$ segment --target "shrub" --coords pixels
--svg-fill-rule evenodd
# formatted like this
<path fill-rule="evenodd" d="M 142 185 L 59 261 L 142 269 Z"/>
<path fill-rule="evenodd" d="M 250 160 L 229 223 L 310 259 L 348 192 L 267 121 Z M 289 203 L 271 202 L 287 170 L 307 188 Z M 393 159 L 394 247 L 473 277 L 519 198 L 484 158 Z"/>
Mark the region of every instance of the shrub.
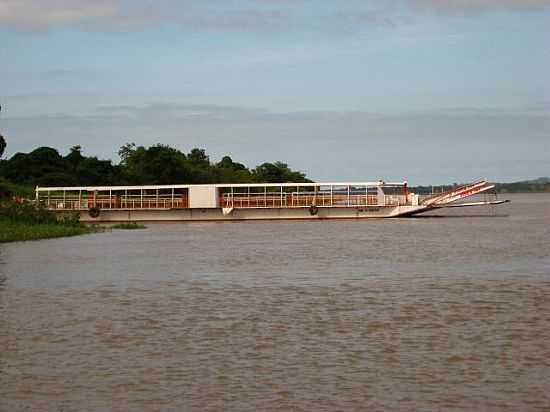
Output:
<path fill-rule="evenodd" d="M 0 199 L 8 199 L 14 197 L 19 197 L 34 198 L 34 191 L 32 187 L 15 184 L 4 179 L 0 177 Z"/>
<path fill-rule="evenodd" d="M 11 201 L 7 201 L 0 205 L 0 219 L 14 223 L 39 224 L 54 224 L 68 226 L 80 226 L 79 214 L 77 213 L 66 216 L 58 220 L 55 216 L 42 207 L 37 207 L 31 203 L 19 203 Z"/>

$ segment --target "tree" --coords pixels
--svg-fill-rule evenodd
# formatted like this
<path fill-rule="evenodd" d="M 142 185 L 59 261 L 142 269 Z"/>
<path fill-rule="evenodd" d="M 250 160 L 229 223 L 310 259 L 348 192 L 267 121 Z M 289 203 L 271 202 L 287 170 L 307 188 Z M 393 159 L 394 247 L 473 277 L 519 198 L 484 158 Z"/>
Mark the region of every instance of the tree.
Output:
<path fill-rule="evenodd" d="M 206 153 L 204 149 L 193 148 L 187 157 L 190 162 L 195 165 L 200 166 L 208 166 L 210 165 L 209 161 L 209 157 Z"/>
<path fill-rule="evenodd" d="M 230 156 L 224 156 L 221 160 L 217 165 L 217 166 L 221 168 L 232 169 L 233 165 L 233 162 Z"/>
<path fill-rule="evenodd" d="M 77 178 L 74 174 L 65 173 L 61 172 L 51 172 L 37 178 L 32 182 L 39 186 L 45 187 L 50 186 L 77 186 L 79 182 Z"/>
<path fill-rule="evenodd" d="M 235 171 L 237 171 L 242 170 L 240 171 L 248 170 L 245 165 L 241 164 L 242 163 L 233 162 L 232 158 L 229 156 L 224 156 L 221 160 L 216 166 L 220 168 L 229 169 Z"/>
<path fill-rule="evenodd" d="M 1 158 L 7 145 L 7 144 L 3 136 L 1 134 L 0 137 L 0 158 Z"/>
<path fill-rule="evenodd" d="M 260 182 L 277 183 L 283 183 L 287 182 L 298 183 L 304 183 L 311 182 L 311 180 L 307 179 L 304 173 L 291 170 L 286 163 L 280 162 L 279 161 L 274 163 L 264 163 L 261 165 L 256 167 L 253 171 L 256 181 Z"/>
<path fill-rule="evenodd" d="M 0 161 L 0 177 L 16 183 L 32 186 L 65 186 L 80 185 L 84 186 L 134 184 L 138 185 L 153 184 L 196 184 L 219 183 L 284 182 L 310 182 L 303 173 L 291 170 L 286 163 L 279 162 L 262 164 L 251 171 L 245 165 L 235 162 L 228 156 L 223 157 L 219 163 L 211 164 L 208 156 L 204 149 L 194 148 L 188 155 L 177 149 L 166 145 L 158 144 L 150 147 L 138 146 L 134 143 L 127 143 L 121 147 L 118 153 L 121 159 L 120 164 L 115 165 L 109 160 L 102 160 L 95 157 L 83 156 L 81 146 L 75 144 L 64 158 L 56 149 L 48 147 L 40 147 L 29 153 L 17 153 L 7 160 Z M 2 151 L 5 146 L 5 141 L 2 146 Z"/>
<path fill-rule="evenodd" d="M 125 161 L 125 171 L 131 183 L 138 184 L 154 184 L 195 183 L 188 167 L 185 154 L 174 148 L 164 145 L 159 144 L 148 148 L 141 146 L 134 148 L 132 147 Z"/>
<path fill-rule="evenodd" d="M 65 160 L 70 166 L 75 171 L 78 166 L 85 158 L 81 153 L 81 148 L 80 144 L 75 146 L 71 147 L 69 154 L 64 158 Z"/>
<path fill-rule="evenodd" d="M 214 182 L 219 183 L 249 183 L 254 182 L 254 178 L 251 172 L 245 165 L 234 161 L 228 156 L 224 156 L 214 167 L 214 177 L 210 179 Z"/>
<path fill-rule="evenodd" d="M 55 149 L 48 147 L 40 147 L 27 154 L 25 153 L 17 153 L 8 160 L 3 162 L 2 173 L 4 177 L 16 183 L 29 184 L 36 184 L 37 179 L 50 173 L 66 171 L 64 161 L 60 154 Z"/>
<path fill-rule="evenodd" d="M 120 177 L 120 168 L 112 164 L 111 160 L 101 160 L 96 157 L 83 157 L 83 159 L 79 162 L 75 171 L 76 176 L 80 185 L 110 185 L 122 183 Z"/>
<path fill-rule="evenodd" d="M 128 159 L 136 149 L 136 144 L 132 142 L 124 145 L 119 148 L 118 154 L 121 160 L 121 165 L 126 165 Z"/>
<path fill-rule="evenodd" d="M 122 183 L 120 169 L 109 160 L 100 160 L 95 157 L 86 157 L 82 155 L 80 146 L 73 146 L 68 155 L 63 158 L 55 149 L 47 147 L 38 148 L 29 153 L 17 153 L 8 160 L 1 162 L 0 174 L 5 178 L 15 183 L 30 185 L 49 186 L 96 185 L 105 185 Z"/>

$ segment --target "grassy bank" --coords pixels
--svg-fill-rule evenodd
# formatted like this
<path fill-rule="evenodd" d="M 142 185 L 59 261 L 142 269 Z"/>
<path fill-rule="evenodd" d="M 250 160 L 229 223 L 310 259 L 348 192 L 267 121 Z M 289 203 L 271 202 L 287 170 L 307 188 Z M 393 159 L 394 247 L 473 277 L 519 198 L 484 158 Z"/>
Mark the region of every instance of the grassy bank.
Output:
<path fill-rule="evenodd" d="M 96 231 L 95 228 L 87 227 L 80 223 L 77 215 L 67 217 L 61 220 L 59 220 L 54 216 L 43 209 L 37 208 L 30 204 L 21 204 L 9 201 L 5 201 L 0 204 L 0 242 L 6 242 L 32 240 L 80 235 Z"/>
<path fill-rule="evenodd" d="M 18 222 L 11 222 L 0 219 L 0 243 L 7 242 L 42 239 L 51 238 L 80 235 L 94 232 L 95 230 L 91 228 L 83 226 L 68 226 L 56 224 L 50 224 L 46 223 L 42 224 L 30 224 Z"/>

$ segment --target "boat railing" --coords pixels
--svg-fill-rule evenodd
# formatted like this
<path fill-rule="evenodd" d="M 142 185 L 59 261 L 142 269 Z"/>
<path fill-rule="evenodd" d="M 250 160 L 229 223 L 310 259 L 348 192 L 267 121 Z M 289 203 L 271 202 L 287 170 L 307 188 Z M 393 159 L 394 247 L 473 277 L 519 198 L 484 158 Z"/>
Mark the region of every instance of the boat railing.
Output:
<path fill-rule="evenodd" d="M 380 196 L 376 194 L 354 193 L 341 192 L 279 192 L 225 193 L 220 196 L 218 207 L 227 208 L 304 208 L 313 206 L 320 207 L 369 207 L 410 205 L 410 197 L 406 195 L 393 194 Z M 147 209 L 184 209 L 189 208 L 189 199 L 187 195 L 179 195 L 175 197 L 168 195 L 161 195 L 157 196 L 153 194 L 135 195 L 83 195 L 59 192 L 37 197 L 37 203 L 50 210 L 88 210 L 93 207 L 104 209 L 132 210 Z"/>
<path fill-rule="evenodd" d="M 87 210 L 93 207 L 104 209 L 119 209 L 123 210 L 132 209 L 179 209 L 188 208 L 188 201 L 187 197 L 169 198 L 149 198 L 136 196 L 130 197 L 115 197 L 89 198 L 58 198 L 52 197 L 39 199 L 38 204 L 50 210 Z"/>
<path fill-rule="evenodd" d="M 378 204 L 378 195 L 372 194 L 351 194 L 317 193 L 248 193 L 244 194 L 232 193 L 226 193 L 221 196 L 220 201 L 220 206 L 224 208 L 300 208 L 313 206 L 322 207 L 350 207 L 373 206 L 396 206 L 409 204 L 405 195 L 392 195 L 384 196 L 384 205 Z"/>

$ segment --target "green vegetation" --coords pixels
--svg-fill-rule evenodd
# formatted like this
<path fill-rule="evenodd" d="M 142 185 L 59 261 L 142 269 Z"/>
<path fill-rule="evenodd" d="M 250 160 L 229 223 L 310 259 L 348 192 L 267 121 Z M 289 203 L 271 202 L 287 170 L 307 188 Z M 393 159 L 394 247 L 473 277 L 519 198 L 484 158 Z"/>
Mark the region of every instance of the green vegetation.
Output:
<path fill-rule="evenodd" d="M 123 229 L 127 230 L 140 229 L 144 229 L 147 227 L 142 224 L 140 224 L 136 222 L 130 222 L 126 223 L 120 223 L 112 226 L 113 229 Z"/>
<path fill-rule="evenodd" d="M 195 148 L 186 154 L 176 148 L 159 144 L 147 148 L 130 143 L 123 146 L 119 149 L 120 162 L 116 165 L 110 160 L 101 160 L 96 157 L 87 157 L 83 155 L 80 146 L 74 146 L 66 156 L 62 156 L 56 149 L 48 147 L 40 147 L 28 153 L 17 153 L 7 160 L 0 160 L 0 178 L 16 184 L 34 188 L 36 186 L 67 186 L 173 184 L 229 183 L 270 182 L 309 182 L 304 173 L 291 170 L 287 164 L 280 162 L 264 163 L 253 169 L 249 169 L 241 163 L 235 162 L 228 156 L 223 157 L 220 162 L 214 164 L 204 150 Z"/>
<path fill-rule="evenodd" d="M 95 231 L 93 229 L 83 226 L 69 226 L 53 224 L 35 224 L 15 223 L 7 222 L 1 219 L 0 220 L 0 243 L 7 242 L 31 240 L 81 235 L 93 232 Z"/>
<path fill-rule="evenodd" d="M 249 168 L 226 155 L 218 162 L 212 162 L 204 149 L 194 148 L 188 154 L 167 145 L 158 144 L 148 147 L 128 143 L 119 148 L 118 153 L 120 160 L 117 164 L 110 160 L 101 160 L 94 156 L 83 156 L 81 146 L 73 146 L 67 155 L 63 156 L 54 148 L 40 147 L 28 153 L 17 153 L 7 160 L 0 160 L 0 197 L 33 197 L 34 186 L 75 186 L 169 184 L 249 183 L 311 182 L 304 173 L 290 169 L 287 164 L 282 162 L 264 163 L 253 168 Z M 550 178 L 540 178 L 530 181 L 497 184 L 497 191 L 501 193 L 530 192 L 550 192 Z M 410 189 L 416 193 L 427 194 L 432 193 L 432 186 L 418 186 Z M 435 191 L 450 190 L 454 185 L 436 186 Z M 2 151 L 6 146 L 6 142 L 2 137 L 0 144 Z"/>
<path fill-rule="evenodd" d="M 45 210 L 35 207 L 25 199 L 33 199 L 35 186 L 89 186 L 100 185 L 191 184 L 222 182 L 242 183 L 253 182 L 310 182 L 303 173 L 292 170 L 283 162 L 264 163 L 251 170 L 225 155 L 218 164 L 212 162 L 204 150 L 195 148 L 186 154 L 175 148 L 159 144 L 147 148 L 130 143 L 121 147 L 119 151 L 120 161 L 117 165 L 110 160 L 102 160 L 92 156 L 84 156 L 80 146 L 73 146 L 66 156 L 62 156 L 56 149 L 48 147 L 40 147 L 28 153 L 17 153 L 7 160 L 0 159 L 0 242 L 77 235 L 92 232 L 98 230 L 81 225 L 77 216 L 59 221 Z M 122 229 L 137 229 L 145 227 L 134 223 L 113 226 Z M 5 139 L 0 136 L 0 158 L 6 146 Z"/>
<path fill-rule="evenodd" d="M 0 177 L 0 199 L 17 198 L 25 198 L 29 199 L 34 197 L 34 188 L 30 186 L 22 185 L 13 183 Z"/>
<path fill-rule="evenodd" d="M 79 221 L 78 215 L 72 215 L 58 221 L 55 216 L 43 209 L 34 207 L 32 204 L 18 203 L 11 201 L 6 201 L 0 204 L 0 242 L 4 242 L 28 240 L 79 235 L 94 232 L 95 229 L 82 225 Z"/>

